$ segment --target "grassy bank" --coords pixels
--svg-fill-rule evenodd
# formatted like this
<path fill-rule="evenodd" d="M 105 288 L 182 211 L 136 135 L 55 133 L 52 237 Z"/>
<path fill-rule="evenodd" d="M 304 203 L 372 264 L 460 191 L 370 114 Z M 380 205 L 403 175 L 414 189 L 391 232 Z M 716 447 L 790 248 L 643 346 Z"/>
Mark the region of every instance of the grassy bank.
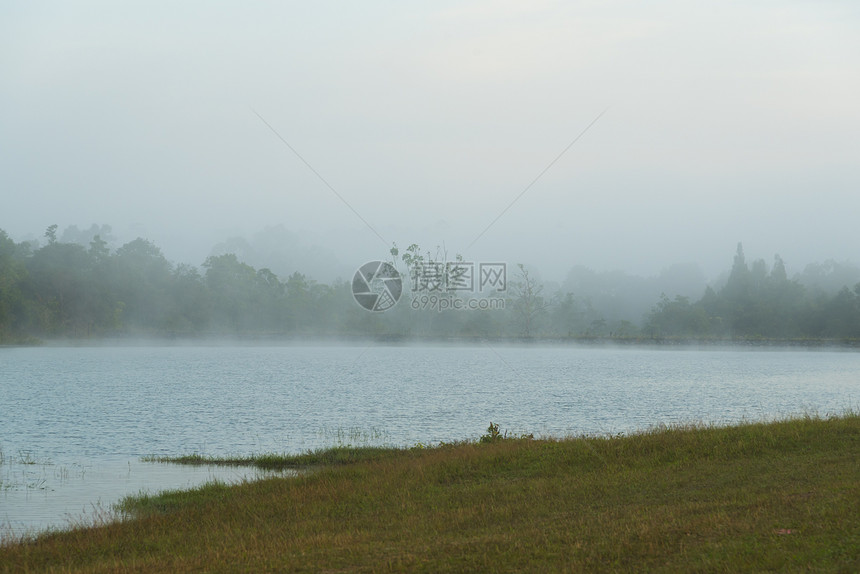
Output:
<path fill-rule="evenodd" d="M 664 429 L 625 437 L 554 440 L 503 440 L 404 450 L 333 449 L 341 454 L 316 453 L 317 460 L 282 461 L 283 465 L 313 464 L 318 470 L 292 479 L 271 479 L 235 486 L 211 485 L 195 490 L 125 500 L 123 509 L 137 518 L 101 527 L 46 535 L 33 541 L 0 548 L 0 571 L 255 571 L 560 571 L 860 571 L 860 415 L 850 414 L 827 420 L 815 418 L 723 428 Z"/>

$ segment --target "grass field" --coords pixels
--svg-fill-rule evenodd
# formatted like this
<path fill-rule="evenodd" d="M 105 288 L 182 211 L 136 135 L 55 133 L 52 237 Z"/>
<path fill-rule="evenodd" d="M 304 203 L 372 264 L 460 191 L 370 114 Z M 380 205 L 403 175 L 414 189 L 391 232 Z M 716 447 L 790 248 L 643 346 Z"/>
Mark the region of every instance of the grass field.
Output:
<path fill-rule="evenodd" d="M 860 572 L 860 414 L 851 413 L 831 418 L 808 417 L 779 422 L 710 428 L 664 428 L 622 437 L 584 437 L 559 440 L 501 439 L 410 449 L 338 448 L 296 457 L 261 457 L 261 466 L 310 466 L 314 470 L 294 478 L 278 478 L 232 486 L 208 485 L 195 490 L 126 499 L 121 506 L 126 519 L 105 526 L 54 533 L 0 548 L 0 571 L 163 572 L 218 571 L 440 571 L 729 572 L 768 571 L 803 572 Z"/>

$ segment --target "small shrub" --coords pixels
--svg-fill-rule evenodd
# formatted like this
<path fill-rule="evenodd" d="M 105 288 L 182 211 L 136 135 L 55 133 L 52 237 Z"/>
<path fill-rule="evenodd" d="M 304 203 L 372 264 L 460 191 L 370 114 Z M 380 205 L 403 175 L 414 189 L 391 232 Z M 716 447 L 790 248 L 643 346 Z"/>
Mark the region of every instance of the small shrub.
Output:
<path fill-rule="evenodd" d="M 498 424 L 490 422 L 487 433 L 481 436 L 479 440 L 480 443 L 492 443 L 504 440 L 515 440 L 519 439 L 521 440 L 525 439 L 530 440 L 534 439 L 534 434 L 521 434 L 507 433 L 509 431 L 501 432 Z"/>
<path fill-rule="evenodd" d="M 499 425 L 491 422 L 487 430 L 487 434 L 480 436 L 480 443 L 489 443 L 496 442 L 504 438 L 500 432 Z"/>

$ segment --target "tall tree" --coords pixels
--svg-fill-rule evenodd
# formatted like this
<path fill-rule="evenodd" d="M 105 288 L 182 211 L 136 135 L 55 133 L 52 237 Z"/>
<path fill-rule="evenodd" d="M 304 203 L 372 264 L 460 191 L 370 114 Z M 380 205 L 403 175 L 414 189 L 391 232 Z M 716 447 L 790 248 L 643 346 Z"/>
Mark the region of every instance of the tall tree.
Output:
<path fill-rule="evenodd" d="M 518 264 L 518 276 L 512 284 L 514 312 L 519 324 L 521 334 L 526 337 L 533 336 L 538 319 L 543 315 L 549 306 L 542 294 L 543 285 L 529 274 L 529 270 L 522 264 Z"/>
<path fill-rule="evenodd" d="M 26 276 L 26 270 L 23 264 L 16 255 L 17 251 L 16 244 L 4 231 L 0 229 L 0 343 L 13 339 L 14 334 L 19 330 L 21 323 L 24 319 L 24 299 L 21 288 Z"/>
<path fill-rule="evenodd" d="M 117 297 L 123 308 L 122 314 L 125 327 L 133 326 L 146 332 L 158 331 L 164 327 L 169 307 L 172 266 L 155 244 L 143 238 L 138 238 L 118 248 L 115 255 L 111 272 L 113 284 Z"/>

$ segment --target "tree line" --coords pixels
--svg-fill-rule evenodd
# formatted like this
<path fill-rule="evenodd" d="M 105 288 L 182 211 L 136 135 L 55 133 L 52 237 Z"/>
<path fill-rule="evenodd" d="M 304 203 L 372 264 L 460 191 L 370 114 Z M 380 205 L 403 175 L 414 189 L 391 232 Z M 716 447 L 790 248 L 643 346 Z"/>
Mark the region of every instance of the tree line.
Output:
<path fill-rule="evenodd" d="M 282 280 L 267 269 L 255 269 L 229 254 L 207 258 L 201 269 L 187 264 L 172 265 L 153 242 L 138 238 L 112 251 L 97 234 L 88 246 L 56 240 L 56 225 L 46 231 L 46 244 L 33 250 L 30 242 L 15 243 L 0 229 L 0 341 L 13 341 L 28 337 L 107 337 L 121 335 L 159 336 L 196 336 L 209 334 L 282 333 L 321 333 L 346 329 L 358 310 L 351 309 L 347 284 L 320 285 L 297 272 Z"/>
<path fill-rule="evenodd" d="M 788 279 L 783 259 L 777 254 L 769 271 L 764 260 L 759 259 L 749 265 L 746 260 L 742 244 L 738 244 L 732 267 L 726 282 L 718 291 L 708 286 L 701 298 L 693 303 L 688 297 L 677 296 L 673 298 L 663 295 L 645 321 L 643 329 L 650 336 L 713 338 L 741 337 L 748 339 L 825 339 L 860 340 L 860 282 L 852 286 L 845 285 L 834 294 L 805 287 L 798 279 Z M 817 266 L 810 266 L 810 272 L 814 272 Z"/>
<path fill-rule="evenodd" d="M 411 305 L 408 283 L 398 305 L 382 313 L 369 313 L 353 300 L 351 278 L 321 284 L 297 271 L 281 278 L 267 268 L 254 268 L 230 253 L 208 257 L 200 267 L 169 262 L 156 245 L 140 237 L 113 250 L 98 233 L 87 243 L 58 238 L 55 224 L 46 230 L 44 243 L 14 241 L 0 229 L 0 344 L 55 338 L 250 336 L 259 337 L 329 336 L 447 337 L 501 337 L 662 339 L 679 338 L 860 339 L 860 283 L 832 293 L 807 288 L 795 279 L 788 279 L 783 261 L 777 256 L 771 269 L 760 259 L 748 265 L 740 244 L 726 282 L 719 288 L 707 287 L 700 299 L 663 295 L 644 317 L 609 317 L 594 306 L 588 296 L 561 289 L 551 293 L 521 264 L 509 270 L 508 289 L 496 297 L 504 297 L 504 305 L 476 310 L 421 308 Z M 392 265 L 426 260 L 415 245 L 398 259 L 396 249 L 392 250 Z"/>

